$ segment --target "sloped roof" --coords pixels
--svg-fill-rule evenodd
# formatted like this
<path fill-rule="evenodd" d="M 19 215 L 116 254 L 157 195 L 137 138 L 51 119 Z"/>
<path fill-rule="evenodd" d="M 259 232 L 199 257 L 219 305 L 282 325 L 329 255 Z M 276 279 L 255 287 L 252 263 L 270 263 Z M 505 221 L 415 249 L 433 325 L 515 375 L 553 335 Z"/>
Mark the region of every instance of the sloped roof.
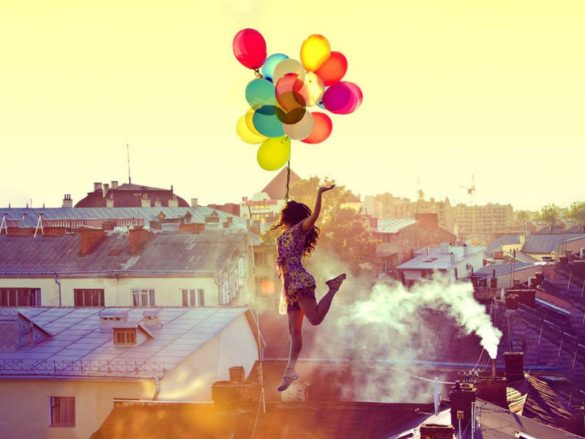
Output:
<path fill-rule="evenodd" d="M 486 251 L 487 253 L 492 254 L 496 251 L 501 251 L 503 246 L 507 245 L 520 244 L 520 236 L 517 234 L 506 234 L 497 238 L 488 244 Z"/>
<path fill-rule="evenodd" d="M 152 207 L 108 208 L 104 207 L 90 208 L 0 208 L 0 217 L 6 215 L 7 220 L 14 220 L 21 227 L 36 227 L 39 215 L 43 214 L 43 219 L 52 220 L 121 219 L 142 218 L 146 221 L 156 221 L 161 213 L 167 218 L 181 218 L 188 214 L 191 215 L 191 223 L 205 223 L 205 218 L 216 211 L 221 221 L 231 216 L 235 228 L 247 228 L 246 222 L 241 218 L 218 210 L 203 206 L 194 207 Z"/>
<path fill-rule="evenodd" d="M 422 249 L 416 252 L 416 256 L 408 261 L 405 262 L 397 267 L 398 270 L 417 270 L 421 269 L 428 270 L 446 270 L 460 263 L 465 259 L 484 251 L 484 247 L 479 247 L 467 246 L 468 254 L 464 255 L 464 246 L 448 246 L 449 252 L 447 253 L 443 252 L 440 247 L 431 247 L 429 250 L 430 254 L 426 254 L 426 249 Z M 455 262 L 451 263 L 451 252 L 455 257 Z"/>
<path fill-rule="evenodd" d="M 522 252 L 530 254 L 548 254 L 557 249 L 562 243 L 579 239 L 585 239 L 585 233 L 566 233 L 564 234 L 533 234 L 528 236 L 522 248 Z"/>
<path fill-rule="evenodd" d="M 163 233 L 153 233 L 151 239 L 134 255 L 130 254 L 128 234 L 121 232 L 108 232 L 103 242 L 88 255 L 80 256 L 79 252 L 81 239 L 79 234 L 64 235 L 58 237 L 33 236 L 23 237 L 0 235 L 0 276 L 52 275 L 56 273 L 60 276 L 73 275 L 94 275 L 106 276 L 110 275 L 126 276 L 167 273 L 215 273 L 228 262 L 240 243 L 249 236 L 247 231 L 227 232 L 223 230 L 205 231 L 199 234 Z"/>
<path fill-rule="evenodd" d="M 3 375 L 42 376 L 105 376 L 152 377 L 160 374 L 165 370 L 171 370 L 205 343 L 220 333 L 227 325 L 246 312 L 246 308 L 233 307 L 229 308 L 211 307 L 196 308 L 168 307 L 160 308 L 159 316 L 163 326 L 159 329 L 148 329 L 155 337 L 135 346 L 114 349 L 112 330 L 100 330 L 100 312 L 105 308 L 68 308 L 45 307 L 43 308 L 15 308 L 17 312 L 49 331 L 52 335 L 38 344 L 11 352 L 0 352 L 0 380 Z M 128 322 L 138 325 L 142 321 L 145 308 L 120 308 L 128 311 Z"/>
<path fill-rule="evenodd" d="M 546 380 L 526 374 L 525 379 L 509 384 L 507 391 L 507 396 L 511 411 L 526 417 L 537 420 L 547 425 L 558 426 L 570 424 L 572 417 L 572 413 L 567 409 L 568 405 L 566 401 L 556 392 L 552 388 Z"/>
<path fill-rule="evenodd" d="M 256 419 L 256 406 L 237 411 L 206 404 L 164 403 L 151 402 L 137 403 L 129 402 L 114 408 L 99 430 L 92 435 L 91 439 L 153 438 L 185 437 L 185 432 L 189 432 L 189 436 L 204 439 L 231 437 L 245 439 L 252 437 L 259 439 L 297 439 L 301 438 L 340 439 L 366 438 L 371 439 L 386 439 L 398 433 L 400 426 L 414 424 L 424 418 L 423 412 L 430 410 L 430 404 L 381 404 L 360 402 L 319 404 L 309 404 L 299 403 L 281 404 L 271 403 L 266 405 L 266 413 L 260 411 Z"/>
<path fill-rule="evenodd" d="M 381 233 L 394 234 L 406 227 L 416 223 L 416 219 L 406 218 L 379 218 L 376 232 Z"/>
<path fill-rule="evenodd" d="M 268 184 L 265 188 L 260 191 L 265 193 L 272 199 L 277 200 L 281 200 L 285 198 L 286 190 L 287 168 L 283 168 Z M 289 187 L 301 179 L 291 168 L 290 172 L 290 176 Z"/>
<path fill-rule="evenodd" d="M 184 199 L 174 194 L 172 189 L 168 189 L 158 188 L 135 184 L 126 183 L 114 188 L 109 188 L 105 197 L 102 188 L 90 192 L 74 206 L 77 207 L 106 207 L 106 198 L 110 198 L 113 202 L 115 207 L 140 207 L 142 203 L 142 195 L 147 194 L 152 201 L 156 200 L 160 201 L 163 206 L 168 206 L 169 200 L 175 198 L 179 206 L 184 207 L 190 206 Z"/>

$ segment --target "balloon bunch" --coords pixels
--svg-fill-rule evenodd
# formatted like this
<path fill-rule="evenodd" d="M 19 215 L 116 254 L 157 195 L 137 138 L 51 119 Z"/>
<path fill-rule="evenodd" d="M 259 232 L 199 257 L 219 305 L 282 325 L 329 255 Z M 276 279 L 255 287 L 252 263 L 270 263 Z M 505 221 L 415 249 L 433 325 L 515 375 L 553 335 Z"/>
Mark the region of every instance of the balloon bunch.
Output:
<path fill-rule="evenodd" d="M 291 139 L 313 144 L 322 142 L 330 136 L 333 126 L 331 118 L 324 111 L 310 111 L 306 108 L 315 106 L 335 114 L 350 114 L 359 107 L 363 98 L 362 92 L 356 84 L 342 80 L 347 70 L 348 62 L 342 53 L 331 50 L 328 40 L 321 35 L 311 35 L 302 44 L 300 52 L 300 62 L 281 53 L 274 53 L 267 57 L 266 43 L 263 37 L 257 30 L 247 28 L 238 32 L 233 41 L 233 52 L 239 62 L 256 73 L 256 78 L 246 85 L 245 96 L 251 108 L 238 121 L 236 130 L 241 139 L 247 143 L 260 145 L 257 155 L 258 164 L 265 170 L 278 170 L 290 160 Z"/>

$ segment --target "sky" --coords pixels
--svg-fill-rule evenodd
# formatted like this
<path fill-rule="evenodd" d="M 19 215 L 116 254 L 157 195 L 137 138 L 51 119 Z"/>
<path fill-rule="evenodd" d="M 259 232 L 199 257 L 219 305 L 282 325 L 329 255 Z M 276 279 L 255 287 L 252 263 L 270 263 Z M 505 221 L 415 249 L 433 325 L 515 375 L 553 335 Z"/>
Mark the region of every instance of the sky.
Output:
<path fill-rule="evenodd" d="M 362 106 L 352 115 L 333 115 L 333 133 L 327 141 L 314 145 L 293 141 L 291 167 L 302 177 L 330 177 L 360 195 L 390 193 L 415 199 L 419 185 L 428 197 L 481 204 L 489 202 L 510 203 L 516 208 L 536 210 L 551 202 L 563 207 L 585 198 L 583 175 L 585 164 L 585 5 L 584 1 L 462 0 L 313 1 L 222 0 L 207 2 L 192 0 L 0 0 L 0 205 L 59 207 L 66 192 L 77 202 L 93 189 L 93 182 L 128 181 L 127 148 L 129 144 L 132 183 L 167 188 L 186 199 L 199 198 L 200 203 L 236 202 L 261 190 L 277 173 L 262 170 L 256 162 L 256 146 L 241 142 L 235 131 L 236 121 L 248 110 L 244 89 L 255 75 L 233 58 L 232 39 L 241 28 L 255 28 L 267 41 L 268 53 L 282 52 L 298 60 L 301 44 L 310 34 L 321 34 L 348 59 L 349 69 L 344 79 L 357 83 L 365 94 Z M 477 193 L 471 199 L 464 188 L 474 177 Z"/>

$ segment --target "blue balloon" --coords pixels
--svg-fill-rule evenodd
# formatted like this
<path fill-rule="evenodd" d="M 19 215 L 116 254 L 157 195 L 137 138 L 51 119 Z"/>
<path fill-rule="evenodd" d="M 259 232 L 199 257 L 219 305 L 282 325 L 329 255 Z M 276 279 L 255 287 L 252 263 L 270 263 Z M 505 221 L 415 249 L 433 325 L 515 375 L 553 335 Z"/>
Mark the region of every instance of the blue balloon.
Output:
<path fill-rule="evenodd" d="M 267 137 L 279 137 L 284 136 L 284 130 L 280 121 L 278 113 L 279 109 L 273 105 L 265 105 L 255 110 L 253 117 L 253 124 L 257 131 Z"/>
<path fill-rule="evenodd" d="M 266 105 L 276 105 L 275 88 L 271 82 L 264 79 L 255 79 L 247 85 L 245 92 L 246 99 L 253 109 Z"/>
<path fill-rule="evenodd" d="M 276 53 L 269 56 L 266 60 L 262 68 L 261 72 L 264 78 L 268 79 L 272 82 L 273 77 L 276 66 L 282 61 L 289 58 L 287 55 L 280 53 Z"/>

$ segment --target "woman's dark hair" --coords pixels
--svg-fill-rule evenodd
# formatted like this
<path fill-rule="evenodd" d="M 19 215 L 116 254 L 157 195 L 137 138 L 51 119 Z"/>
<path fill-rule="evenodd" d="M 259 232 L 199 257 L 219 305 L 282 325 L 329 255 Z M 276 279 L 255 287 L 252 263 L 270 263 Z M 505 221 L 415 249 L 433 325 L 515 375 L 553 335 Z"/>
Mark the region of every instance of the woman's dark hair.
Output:
<path fill-rule="evenodd" d="M 307 218 L 311 215 L 312 211 L 307 205 L 292 200 L 287 202 L 286 206 L 281 211 L 279 215 L 278 221 L 272 228 L 273 230 L 285 226 L 291 227 Z M 309 255 L 314 249 L 318 241 L 320 230 L 317 226 L 313 225 L 312 229 L 306 234 L 305 242 L 304 255 Z"/>

